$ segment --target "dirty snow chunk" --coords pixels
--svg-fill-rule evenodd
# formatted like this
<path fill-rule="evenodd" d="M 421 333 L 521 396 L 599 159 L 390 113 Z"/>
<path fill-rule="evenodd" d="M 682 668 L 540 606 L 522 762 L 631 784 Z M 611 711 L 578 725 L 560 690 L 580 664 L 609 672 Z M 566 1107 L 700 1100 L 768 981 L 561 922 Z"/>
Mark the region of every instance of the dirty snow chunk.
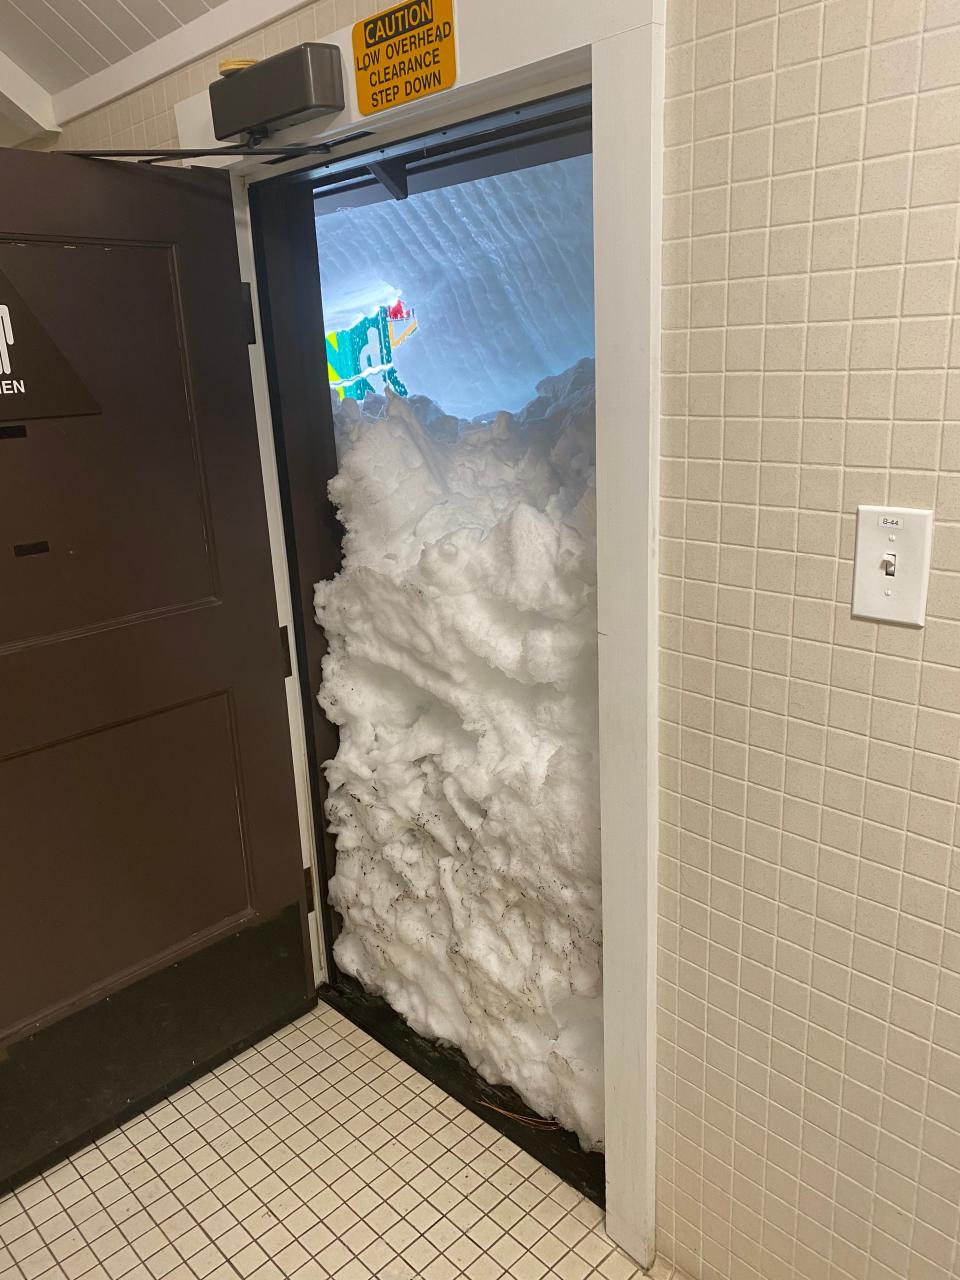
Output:
<path fill-rule="evenodd" d="M 456 1044 L 486 1080 L 509 1083 L 541 1114 L 557 1118 L 591 1148 L 603 1145 L 599 817 L 597 730 L 593 361 L 583 360 L 566 373 L 540 383 L 540 396 L 519 415 L 501 413 L 490 426 L 456 422 L 423 398 L 369 397 L 362 408 L 351 401 L 336 410 L 340 471 L 329 488 L 346 530 L 342 571 L 316 588 L 316 615 L 330 642 L 318 701 L 341 730 L 338 755 L 327 763 L 328 819 L 337 841 L 337 869 L 330 895 L 345 924 L 334 948 L 338 966 L 387 999 L 419 1033 Z"/>

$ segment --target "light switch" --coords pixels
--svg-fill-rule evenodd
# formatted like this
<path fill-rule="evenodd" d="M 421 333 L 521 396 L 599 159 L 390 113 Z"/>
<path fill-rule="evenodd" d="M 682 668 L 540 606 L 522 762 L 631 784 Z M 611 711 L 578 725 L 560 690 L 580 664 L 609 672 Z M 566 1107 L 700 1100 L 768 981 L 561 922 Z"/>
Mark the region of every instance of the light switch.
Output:
<path fill-rule="evenodd" d="M 872 506 L 858 506 L 853 585 L 853 614 L 858 617 L 922 627 L 924 623 L 930 568 L 933 525 L 933 514 L 931 510 Z"/>

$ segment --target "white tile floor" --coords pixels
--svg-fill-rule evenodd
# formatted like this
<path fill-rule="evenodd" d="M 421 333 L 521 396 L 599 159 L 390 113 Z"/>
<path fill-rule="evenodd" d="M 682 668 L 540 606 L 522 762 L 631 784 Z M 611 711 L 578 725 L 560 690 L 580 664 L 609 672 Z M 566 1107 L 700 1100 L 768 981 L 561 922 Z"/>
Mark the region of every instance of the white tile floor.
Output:
<path fill-rule="evenodd" d="M 326 1005 L 306 1016 L 0 1201 L 0 1278 L 125 1277 L 129 1280 L 235 1280 L 236 1276 L 268 1280 L 365 1280 L 373 1275 L 388 1280 L 495 1280 L 506 1276 L 522 1280 L 627 1280 L 641 1273 L 603 1232 L 601 1211 Z"/>

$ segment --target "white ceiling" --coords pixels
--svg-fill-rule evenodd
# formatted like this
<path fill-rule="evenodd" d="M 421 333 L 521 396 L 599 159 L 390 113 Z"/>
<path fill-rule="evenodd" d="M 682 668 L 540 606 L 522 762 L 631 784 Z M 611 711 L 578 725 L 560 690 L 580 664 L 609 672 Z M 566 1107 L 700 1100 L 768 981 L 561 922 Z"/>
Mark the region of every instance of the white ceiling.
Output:
<path fill-rule="evenodd" d="M 51 94 L 58 93 L 115 64 L 222 5 L 225 0 L 0 0 L 0 48 L 30 77 Z"/>

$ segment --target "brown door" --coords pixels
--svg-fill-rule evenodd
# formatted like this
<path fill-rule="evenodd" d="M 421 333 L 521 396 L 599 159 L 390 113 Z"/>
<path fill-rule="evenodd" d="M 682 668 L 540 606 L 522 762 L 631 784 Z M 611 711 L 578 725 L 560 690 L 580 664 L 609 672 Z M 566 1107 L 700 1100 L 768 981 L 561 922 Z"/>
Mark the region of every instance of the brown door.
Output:
<path fill-rule="evenodd" d="M 284 688 L 229 184 L 224 175 L 206 170 L 167 170 L 16 151 L 0 151 L 0 894 L 0 1186 L 10 1183 L 305 1008 L 314 997 L 306 942 L 302 874 Z"/>

